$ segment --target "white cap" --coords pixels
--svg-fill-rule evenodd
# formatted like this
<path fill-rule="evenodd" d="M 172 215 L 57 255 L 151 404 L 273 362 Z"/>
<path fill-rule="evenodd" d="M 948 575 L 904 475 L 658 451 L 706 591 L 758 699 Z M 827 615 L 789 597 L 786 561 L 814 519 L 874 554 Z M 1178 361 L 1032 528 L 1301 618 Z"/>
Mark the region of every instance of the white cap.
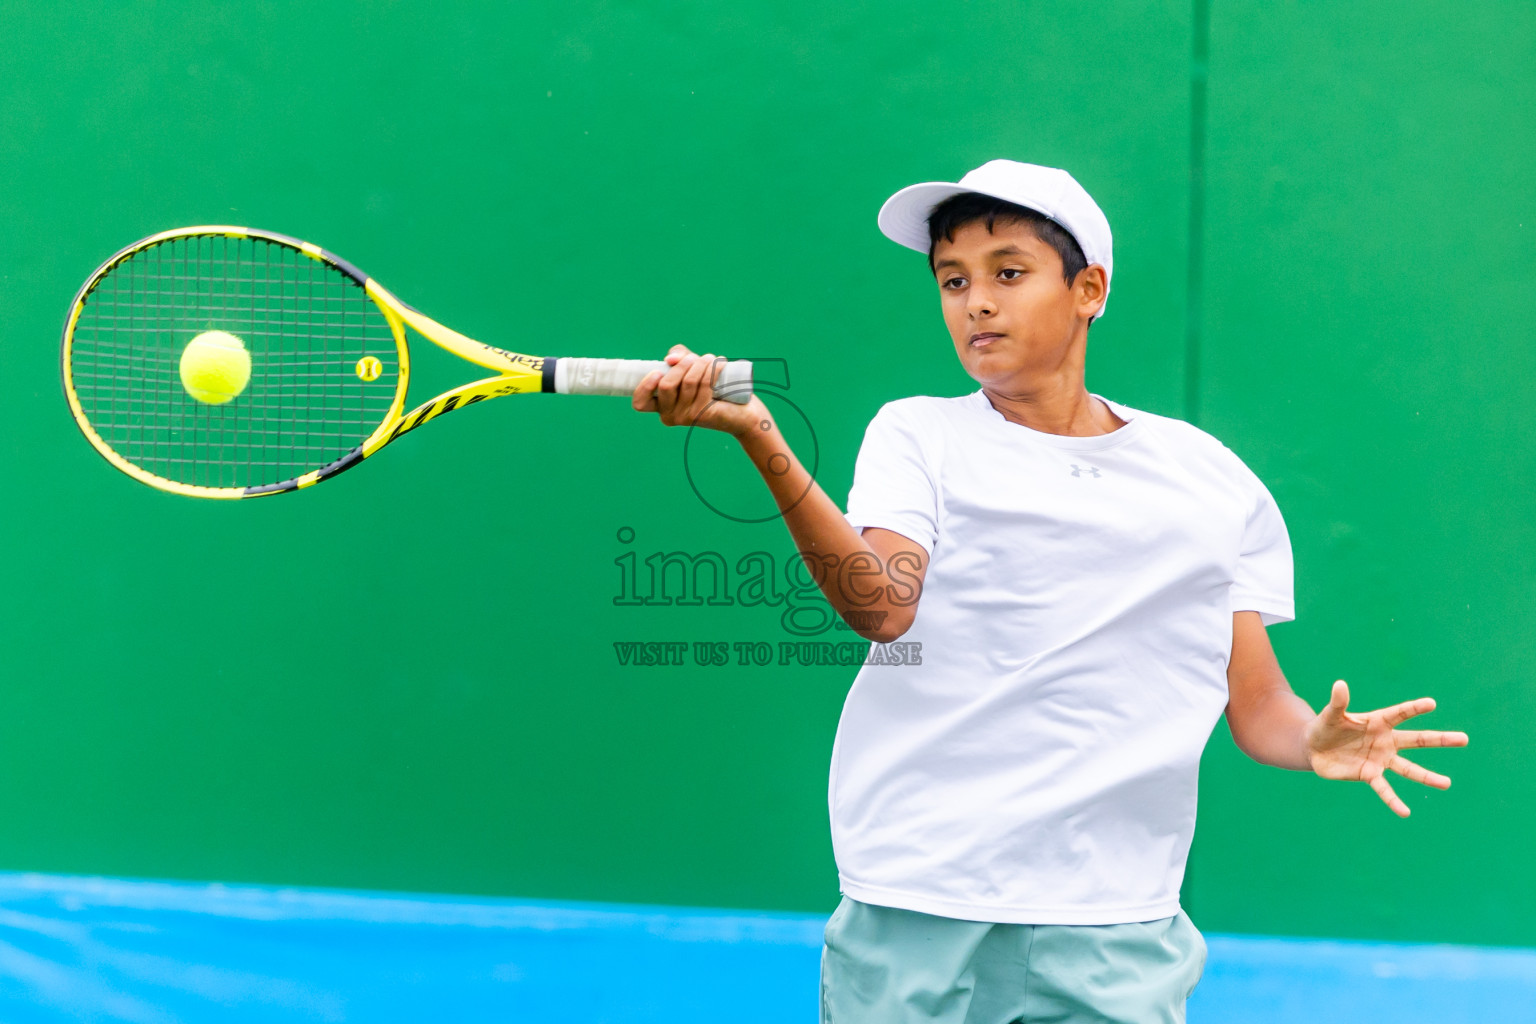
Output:
<path fill-rule="evenodd" d="M 907 186 L 893 195 L 882 205 L 878 217 L 879 228 L 892 241 L 928 255 L 930 248 L 928 219 L 935 206 L 959 193 L 974 192 L 1000 199 L 1040 212 L 1057 223 L 1076 239 L 1088 263 L 1101 265 L 1106 272 L 1106 302 L 1113 265 L 1111 228 L 1103 212 L 1082 186 L 1065 170 L 1001 159 L 993 160 L 967 173 L 958 183 L 930 182 Z M 1104 314 L 1102 305 L 1094 319 Z"/>

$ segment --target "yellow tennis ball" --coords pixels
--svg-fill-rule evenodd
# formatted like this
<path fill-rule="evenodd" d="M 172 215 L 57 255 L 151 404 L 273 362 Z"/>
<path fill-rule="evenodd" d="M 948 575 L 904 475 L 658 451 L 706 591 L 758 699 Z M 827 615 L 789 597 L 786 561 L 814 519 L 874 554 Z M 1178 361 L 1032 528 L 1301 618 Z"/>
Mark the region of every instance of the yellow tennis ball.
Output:
<path fill-rule="evenodd" d="M 196 400 L 208 404 L 223 404 L 238 396 L 248 384 L 251 372 L 251 357 L 240 338 L 223 331 L 206 331 L 195 336 L 183 350 L 179 366 L 180 378 L 187 392 Z"/>

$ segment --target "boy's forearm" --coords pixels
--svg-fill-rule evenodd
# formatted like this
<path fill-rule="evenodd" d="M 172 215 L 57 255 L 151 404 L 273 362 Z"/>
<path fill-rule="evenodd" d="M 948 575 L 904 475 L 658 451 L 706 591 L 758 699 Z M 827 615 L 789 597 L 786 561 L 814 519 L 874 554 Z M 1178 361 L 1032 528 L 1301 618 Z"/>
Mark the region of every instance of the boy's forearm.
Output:
<path fill-rule="evenodd" d="M 893 578 L 889 569 L 800 462 L 771 419 L 765 429 L 755 429 L 737 439 L 764 479 L 799 552 L 830 604 L 860 635 L 873 640 L 887 639 L 878 627 L 865 627 L 860 620 L 885 621 L 904 595 L 901 581 Z M 850 618 L 849 612 L 864 613 Z"/>
<path fill-rule="evenodd" d="M 1234 741 L 1252 759 L 1264 764 L 1296 771 L 1312 771 L 1305 731 L 1317 716 L 1307 703 L 1287 688 L 1276 690 L 1240 709 L 1229 705 L 1228 718 Z"/>
<path fill-rule="evenodd" d="M 773 496 L 778 508 L 800 551 L 820 554 L 849 554 L 857 550 L 868 550 L 859 534 L 801 464 L 776 426 L 769 420 L 769 429 L 753 431 L 739 439 L 745 452 L 759 471 Z"/>

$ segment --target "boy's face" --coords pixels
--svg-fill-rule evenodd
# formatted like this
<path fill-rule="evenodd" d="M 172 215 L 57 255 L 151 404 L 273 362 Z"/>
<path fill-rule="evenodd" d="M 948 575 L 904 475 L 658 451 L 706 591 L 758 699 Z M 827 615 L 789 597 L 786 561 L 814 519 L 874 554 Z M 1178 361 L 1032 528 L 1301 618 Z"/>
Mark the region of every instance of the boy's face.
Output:
<path fill-rule="evenodd" d="M 998 220 L 990 233 L 983 220 L 966 224 L 955 230 L 953 242 L 940 237 L 934 251 L 934 265 L 944 318 L 966 372 L 979 383 L 1032 391 L 1031 383 L 1056 375 L 1073 359 L 1082 360 L 1080 348 L 1074 356 L 1073 342 L 1079 330 L 1086 331 L 1086 316 L 1099 308 L 1103 295 L 1103 268 L 1093 265 L 1078 274 L 1071 287 L 1064 282 L 1062 261 L 1054 249 L 1039 239 L 1025 222 Z"/>

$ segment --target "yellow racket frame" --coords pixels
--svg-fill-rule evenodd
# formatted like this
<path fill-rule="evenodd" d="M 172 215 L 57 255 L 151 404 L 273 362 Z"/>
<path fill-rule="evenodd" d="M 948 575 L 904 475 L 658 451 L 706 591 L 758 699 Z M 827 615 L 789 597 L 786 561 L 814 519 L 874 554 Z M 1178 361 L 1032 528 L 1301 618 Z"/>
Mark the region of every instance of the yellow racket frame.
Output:
<path fill-rule="evenodd" d="M 553 391 L 553 359 L 514 353 L 478 342 L 442 325 L 409 306 L 349 262 L 309 242 L 281 234 L 243 227 L 213 225 L 180 228 L 157 233 L 124 248 L 100 267 L 79 290 L 70 308 L 63 333 L 62 357 L 64 389 L 76 423 L 91 445 L 113 466 L 142 483 L 169 492 L 197 498 L 242 499 L 303 489 L 356 465 L 402 435 L 447 412 L 500 396 Z M 353 450 L 320 468 L 283 482 L 245 487 L 213 487 L 183 483 L 154 474 L 132 463 L 109 446 L 89 421 L 77 393 L 71 372 L 71 351 L 75 329 L 89 295 L 112 270 L 137 253 L 180 237 L 213 236 L 262 240 L 295 249 L 311 259 L 330 266 L 360 285 L 382 312 L 394 337 L 398 360 L 398 378 L 393 402 L 379 426 Z M 404 413 L 410 373 L 405 326 L 444 349 L 472 363 L 498 371 L 498 375 L 458 386 Z"/>

